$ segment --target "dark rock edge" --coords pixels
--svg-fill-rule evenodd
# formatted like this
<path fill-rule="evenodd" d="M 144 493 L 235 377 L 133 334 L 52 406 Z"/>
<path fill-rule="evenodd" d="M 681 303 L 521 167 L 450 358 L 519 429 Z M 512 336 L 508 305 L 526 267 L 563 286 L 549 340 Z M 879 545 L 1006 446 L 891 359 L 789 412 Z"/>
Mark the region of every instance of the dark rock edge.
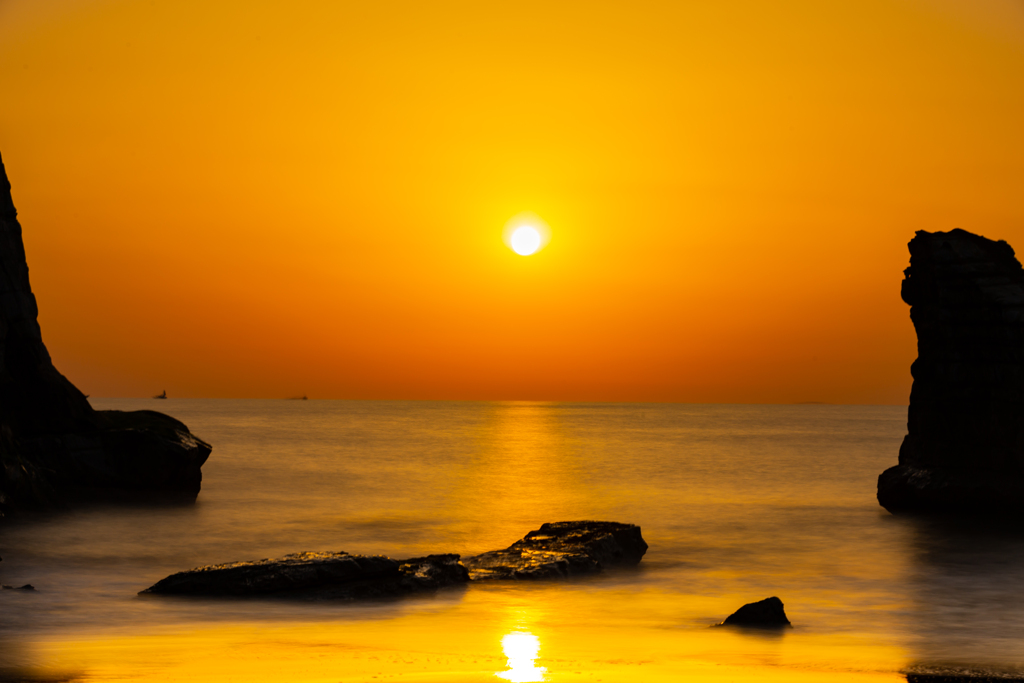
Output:
<path fill-rule="evenodd" d="M 77 502 L 194 502 L 201 488 L 201 468 L 212 451 L 210 445 L 191 434 L 182 422 L 161 413 L 147 410 L 131 412 L 94 410 L 83 393 L 57 371 L 42 340 L 36 300 L 32 292 L 22 234 L 5 168 L 0 158 L 0 516 L 23 509 L 64 507 Z"/>
<path fill-rule="evenodd" d="M 753 603 L 745 604 L 723 621 L 719 626 L 734 626 L 760 628 L 782 628 L 791 627 L 791 623 L 785 612 L 783 602 L 777 597 L 773 596 Z"/>
<path fill-rule="evenodd" d="M 1010 245 L 959 229 L 944 232 L 918 231 L 909 243 L 910 259 L 901 290 L 917 335 L 918 356 L 911 367 L 913 383 L 908 410 L 907 432 L 899 451 L 898 464 L 884 471 L 878 478 L 877 499 L 891 513 L 950 514 L 972 516 L 1024 511 L 1024 272 Z"/>
<path fill-rule="evenodd" d="M 638 564 L 649 546 L 643 541 L 639 526 L 612 522 L 578 521 L 545 524 L 508 548 L 460 560 L 458 554 L 438 554 L 402 560 L 379 556 L 352 555 L 344 552 L 302 552 L 278 558 L 204 566 L 170 575 L 139 594 L 210 596 L 282 596 L 302 598 L 354 600 L 435 591 L 441 588 L 490 579 L 548 579 L 600 572 L 606 567 Z"/>

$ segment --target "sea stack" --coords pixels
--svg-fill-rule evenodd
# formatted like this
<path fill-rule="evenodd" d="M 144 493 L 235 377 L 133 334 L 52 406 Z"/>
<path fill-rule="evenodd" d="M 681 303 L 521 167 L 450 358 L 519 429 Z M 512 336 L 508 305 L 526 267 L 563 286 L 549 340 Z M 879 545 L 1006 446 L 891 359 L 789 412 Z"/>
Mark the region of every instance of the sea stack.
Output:
<path fill-rule="evenodd" d="M 56 369 L 42 340 L 35 297 L 31 291 L 22 234 L 4 165 L 0 158 L 0 513 L 23 506 L 60 505 L 75 499 L 102 500 L 128 499 L 190 501 L 197 497 L 201 483 L 201 467 L 211 452 L 209 445 L 193 436 L 182 422 L 154 411 L 95 411 L 81 392 Z"/>
<path fill-rule="evenodd" d="M 877 496 L 881 505 L 891 512 L 939 512 L 969 514 L 1024 510 L 1024 272 L 1010 245 L 957 229 L 947 232 L 918 232 L 909 244 L 911 257 L 902 286 L 902 299 L 911 306 L 911 317 L 918 336 L 918 357 L 911 367 L 913 383 L 908 414 L 908 432 L 899 451 L 899 464 L 879 475 Z"/>

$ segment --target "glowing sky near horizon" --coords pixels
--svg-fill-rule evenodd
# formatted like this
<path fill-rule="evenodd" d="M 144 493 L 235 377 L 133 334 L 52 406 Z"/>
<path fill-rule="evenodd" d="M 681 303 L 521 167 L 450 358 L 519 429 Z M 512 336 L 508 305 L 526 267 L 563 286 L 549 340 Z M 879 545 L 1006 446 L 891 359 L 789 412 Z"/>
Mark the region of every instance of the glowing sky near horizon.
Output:
<path fill-rule="evenodd" d="M 1024 6 L 1009 0 L 867 0 L 861 3 L 785 2 L 424 4 L 166 0 L 8 0 L 0 6 L 0 145 L 23 226 L 43 333 L 57 367 L 88 394 L 253 397 L 506 399 L 902 403 L 908 398 L 916 339 L 898 289 L 913 231 L 962 227 L 1024 248 Z M 556 237 L 525 259 L 507 246 L 503 232 L 510 215 L 541 215 Z"/>

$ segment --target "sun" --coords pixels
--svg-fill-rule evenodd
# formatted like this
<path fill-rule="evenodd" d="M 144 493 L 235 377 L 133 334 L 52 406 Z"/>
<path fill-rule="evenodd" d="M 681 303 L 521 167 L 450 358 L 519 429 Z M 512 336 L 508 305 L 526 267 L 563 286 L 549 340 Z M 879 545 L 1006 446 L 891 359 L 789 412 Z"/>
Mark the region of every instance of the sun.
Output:
<path fill-rule="evenodd" d="M 503 230 L 502 237 L 506 245 L 515 253 L 522 256 L 533 255 L 546 247 L 551 237 L 551 230 L 547 223 L 539 216 L 531 212 L 524 212 L 514 216 L 507 221 Z"/>
<path fill-rule="evenodd" d="M 534 227 L 526 225 L 518 227 L 512 234 L 510 239 L 512 249 L 517 253 L 524 256 L 533 254 L 541 247 L 541 235 Z"/>

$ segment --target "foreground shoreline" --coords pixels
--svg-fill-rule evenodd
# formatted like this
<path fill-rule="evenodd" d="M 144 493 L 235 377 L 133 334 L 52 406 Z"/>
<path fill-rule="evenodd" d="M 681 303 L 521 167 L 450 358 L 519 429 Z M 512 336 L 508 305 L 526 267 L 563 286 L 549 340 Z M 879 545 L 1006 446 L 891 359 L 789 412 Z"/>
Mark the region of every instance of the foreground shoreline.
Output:
<path fill-rule="evenodd" d="M 1015 681 L 1008 669 L 971 668 L 972 677 L 935 675 L 958 669 L 915 665 L 904 648 L 883 646 L 868 634 L 827 634 L 814 626 L 776 631 L 713 628 L 708 623 L 667 623 L 654 617 L 668 596 L 658 592 L 627 589 L 621 569 L 603 577 L 610 586 L 597 586 L 589 579 L 547 585 L 540 596 L 535 585 L 485 583 L 472 592 L 450 587 L 430 595 L 358 605 L 318 604 L 316 621 L 281 618 L 270 610 L 262 621 L 215 621 L 226 605 L 243 601 L 230 598 L 190 598 L 213 621 L 146 627 L 111 624 L 89 635 L 71 627 L 62 633 L 38 634 L 24 642 L 22 666 L 0 666 L 0 681 L 136 681 L 143 683 L 172 681 L 223 682 L 369 683 L 384 680 L 425 683 L 519 681 L 630 683 L 686 680 L 701 683 L 752 682 L 785 683 L 978 683 Z M 564 618 L 570 608 L 577 610 L 575 619 Z M 987 670 L 993 677 L 977 677 Z M 142 595 L 135 600 L 153 602 Z"/>
<path fill-rule="evenodd" d="M 692 681 L 699 683 L 753 682 L 782 683 L 1016 683 L 1023 680 L 1006 670 L 948 669 L 909 666 L 896 669 L 874 668 L 862 660 L 857 668 L 828 660 L 835 652 L 835 643 L 822 643 L 821 654 L 804 661 L 765 661 L 765 652 L 758 647 L 745 654 L 690 651 L 667 653 L 664 642 L 647 643 L 648 656 L 621 656 L 621 651 L 575 646 L 559 652 L 513 661 L 496 640 L 491 648 L 479 649 L 476 642 L 451 643 L 469 634 L 472 624 L 443 636 L 420 634 L 405 649 L 382 642 L 414 635 L 405 623 L 338 624 L 306 623 L 279 625 L 233 623 L 194 629 L 168 629 L 146 634 L 114 634 L 69 640 L 49 637 L 34 643 L 33 656 L 41 665 L 26 667 L 0 667 L 0 680 L 40 683 L 122 680 L 157 683 L 167 681 L 292 681 L 299 683 L 329 682 L 348 683 L 390 680 L 424 683 L 493 683 L 497 680 L 564 682 L 601 681 L 605 683 Z"/>
<path fill-rule="evenodd" d="M 804 662 L 765 662 L 762 647 L 744 656 L 731 649 L 716 653 L 700 652 L 703 639 L 676 652 L 680 638 L 654 638 L 648 631 L 615 647 L 609 638 L 590 632 L 568 639 L 549 638 L 541 631 L 539 656 L 514 661 L 502 649 L 502 637 L 473 637 L 473 623 L 432 633 L 416 629 L 409 619 L 353 624 L 296 624 L 284 625 L 225 624 L 216 627 L 132 635 L 126 634 L 67 640 L 49 638 L 34 644 L 34 656 L 42 665 L 28 670 L 39 680 L 130 681 L 294 681 L 298 683 L 333 681 L 341 683 L 385 680 L 435 682 L 553 681 L 655 682 L 684 680 L 711 683 L 739 681 L 851 683 L 906 682 L 906 676 L 894 670 L 848 669 L 820 658 Z M 406 642 L 405 647 L 393 644 L 396 639 Z M 530 634 L 512 632 L 504 637 Z"/>

